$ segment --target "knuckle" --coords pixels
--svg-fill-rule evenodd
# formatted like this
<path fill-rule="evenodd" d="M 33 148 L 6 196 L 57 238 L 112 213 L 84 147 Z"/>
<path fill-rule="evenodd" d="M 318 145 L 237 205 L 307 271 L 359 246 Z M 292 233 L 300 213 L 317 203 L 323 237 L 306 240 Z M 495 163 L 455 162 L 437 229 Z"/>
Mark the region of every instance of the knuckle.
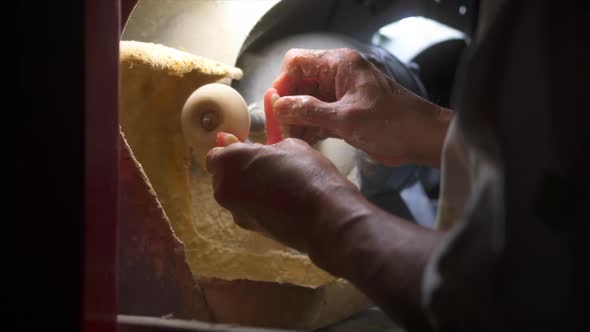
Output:
<path fill-rule="evenodd" d="M 370 64 L 357 50 L 349 48 L 336 49 L 334 57 L 334 62 L 341 66 L 346 66 L 348 71 L 362 69 L 366 68 Z"/>
<path fill-rule="evenodd" d="M 284 146 L 295 146 L 293 147 L 301 146 L 303 143 L 303 141 L 299 139 L 290 137 L 285 139 L 282 142 Z"/>
<path fill-rule="evenodd" d="M 300 53 L 300 49 L 294 48 L 292 48 L 288 50 L 285 55 L 285 59 L 291 59 L 295 57 L 296 55 Z"/>
<path fill-rule="evenodd" d="M 340 49 L 341 54 L 349 60 L 352 61 L 363 61 L 364 59 L 359 53 L 359 52 L 351 48 L 344 48 Z"/>
<path fill-rule="evenodd" d="M 295 153 L 301 153 L 306 151 L 310 148 L 309 144 L 305 141 L 301 139 L 295 138 L 289 138 L 284 140 L 285 142 L 284 149 L 288 150 L 288 154 Z"/>
<path fill-rule="evenodd" d="M 359 53 L 357 51 L 353 51 L 347 54 L 347 56 L 348 60 L 355 65 L 359 65 L 364 64 L 366 63 L 366 59 Z"/>
<path fill-rule="evenodd" d="M 293 48 L 288 50 L 285 54 L 283 62 L 288 66 L 296 64 L 296 63 L 302 59 L 302 50 L 297 48 Z"/>
<path fill-rule="evenodd" d="M 254 152 L 260 148 L 252 144 L 240 143 L 234 143 L 224 148 L 222 152 L 219 156 L 219 162 L 228 165 L 233 164 L 240 163 L 249 158 Z"/>
<path fill-rule="evenodd" d="M 357 51 L 353 49 L 345 49 L 343 52 L 343 60 L 347 62 L 353 68 L 361 68 L 359 69 L 366 68 L 370 63 L 365 59 L 366 58 L 362 55 Z"/>

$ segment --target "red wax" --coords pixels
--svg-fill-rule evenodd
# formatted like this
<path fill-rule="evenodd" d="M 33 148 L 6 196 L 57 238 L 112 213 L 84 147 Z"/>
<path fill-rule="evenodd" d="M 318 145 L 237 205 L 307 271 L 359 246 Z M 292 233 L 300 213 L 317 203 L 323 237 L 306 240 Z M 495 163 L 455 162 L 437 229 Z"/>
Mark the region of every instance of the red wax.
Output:
<path fill-rule="evenodd" d="M 266 92 L 264 96 L 264 106 L 266 122 L 265 121 L 267 140 L 267 144 L 274 144 L 282 140 L 282 135 L 279 123 L 274 114 L 273 107 L 272 99 L 272 95 L 276 93 L 278 94 L 276 89 L 270 87 Z"/>

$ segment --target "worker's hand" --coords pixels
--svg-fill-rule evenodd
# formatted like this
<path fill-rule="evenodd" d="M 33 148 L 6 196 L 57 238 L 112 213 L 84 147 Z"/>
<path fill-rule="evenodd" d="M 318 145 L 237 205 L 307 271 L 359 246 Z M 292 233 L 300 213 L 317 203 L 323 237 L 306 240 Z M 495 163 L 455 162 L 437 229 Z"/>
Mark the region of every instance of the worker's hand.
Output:
<path fill-rule="evenodd" d="M 214 195 L 218 203 L 228 209 L 239 226 L 266 234 L 284 244 L 309 255 L 314 264 L 335 276 L 341 277 L 350 281 L 390 315 L 404 324 L 410 330 L 422 331 L 425 321 L 421 305 L 421 279 L 429 257 L 441 238 L 439 233 L 393 216 L 369 203 L 360 193 L 353 184 L 341 175 L 330 161 L 302 140 L 288 138 L 272 145 L 249 144 L 241 143 L 233 134 L 219 133 L 216 140 L 219 146 L 208 153 L 206 167 L 213 176 Z"/>
<path fill-rule="evenodd" d="M 342 138 L 350 144 L 364 151 L 377 160 L 386 164 L 394 165 L 411 162 L 425 164 L 438 165 L 444 139 L 452 113 L 419 97 L 390 79 L 371 63 L 366 60 L 357 52 L 349 49 L 313 50 L 293 49 L 286 54 L 281 72 L 273 85 L 280 97 L 271 104 L 285 136 L 300 138 L 313 145 L 318 140 L 328 137 Z"/>
<path fill-rule="evenodd" d="M 337 208 L 336 204 L 346 204 L 347 197 L 360 195 L 355 186 L 339 173 L 335 166 L 326 158 L 303 141 L 290 138 L 273 145 L 248 144 L 239 142 L 227 146 L 212 149 L 207 156 L 207 169 L 213 176 L 214 196 L 218 203 L 230 211 L 234 217 L 234 221 L 241 227 L 269 235 L 284 244 L 305 252 L 309 249 L 313 228 L 321 224 L 318 220 L 338 220 L 338 212 L 349 217 L 355 214 Z M 334 203 L 336 196 L 339 201 Z"/>

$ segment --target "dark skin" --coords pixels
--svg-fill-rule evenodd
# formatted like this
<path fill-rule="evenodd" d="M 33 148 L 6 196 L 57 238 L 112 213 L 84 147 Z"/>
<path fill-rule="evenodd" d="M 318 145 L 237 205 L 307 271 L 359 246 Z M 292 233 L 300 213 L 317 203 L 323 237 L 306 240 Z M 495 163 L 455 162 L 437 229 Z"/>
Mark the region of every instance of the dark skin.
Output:
<path fill-rule="evenodd" d="M 340 174 L 331 162 L 308 144 L 327 137 L 341 138 L 385 164 L 394 165 L 410 162 L 438 167 L 445 134 L 453 113 L 427 102 L 390 80 L 375 67 L 352 50 L 340 49 L 327 51 L 293 50 L 287 53 L 282 70 L 273 86 L 282 97 L 273 103 L 274 112 L 289 137 L 273 145 L 236 143 L 211 150 L 208 155 L 207 167 L 214 177 L 214 194 L 217 201 L 231 212 L 236 223 L 244 228 L 260 232 L 309 255 L 313 262 L 330 273 L 347 279 L 363 291 L 390 316 L 410 331 L 430 330 L 421 303 L 421 279 L 428 258 L 445 233 L 425 228 L 389 214 L 367 201 L 350 181 Z"/>

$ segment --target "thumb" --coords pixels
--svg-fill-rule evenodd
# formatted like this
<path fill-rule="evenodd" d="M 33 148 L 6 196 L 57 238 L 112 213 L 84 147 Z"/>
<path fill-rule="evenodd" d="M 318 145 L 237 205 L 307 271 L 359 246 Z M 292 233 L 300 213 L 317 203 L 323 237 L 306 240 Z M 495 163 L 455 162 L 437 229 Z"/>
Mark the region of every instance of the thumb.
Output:
<path fill-rule="evenodd" d="M 278 99 L 273 106 L 276 116 L 282 124 L 289 125 L 297 125 L 318 127 L 332 131 L 337 132 L 339 115 L 336 110 L 335 103 L 326 103 L 312 96 L 286 96 Z"/>
<path fill-rule="evenodd" d="M 223 132 L 218 132 L 216 136 L 216 142 L 217 146 L 221 147 L 225 147 L 230 145 L 234 143 L 238 143 L 239 139 L 234 135 L 229 133 Z"/>

